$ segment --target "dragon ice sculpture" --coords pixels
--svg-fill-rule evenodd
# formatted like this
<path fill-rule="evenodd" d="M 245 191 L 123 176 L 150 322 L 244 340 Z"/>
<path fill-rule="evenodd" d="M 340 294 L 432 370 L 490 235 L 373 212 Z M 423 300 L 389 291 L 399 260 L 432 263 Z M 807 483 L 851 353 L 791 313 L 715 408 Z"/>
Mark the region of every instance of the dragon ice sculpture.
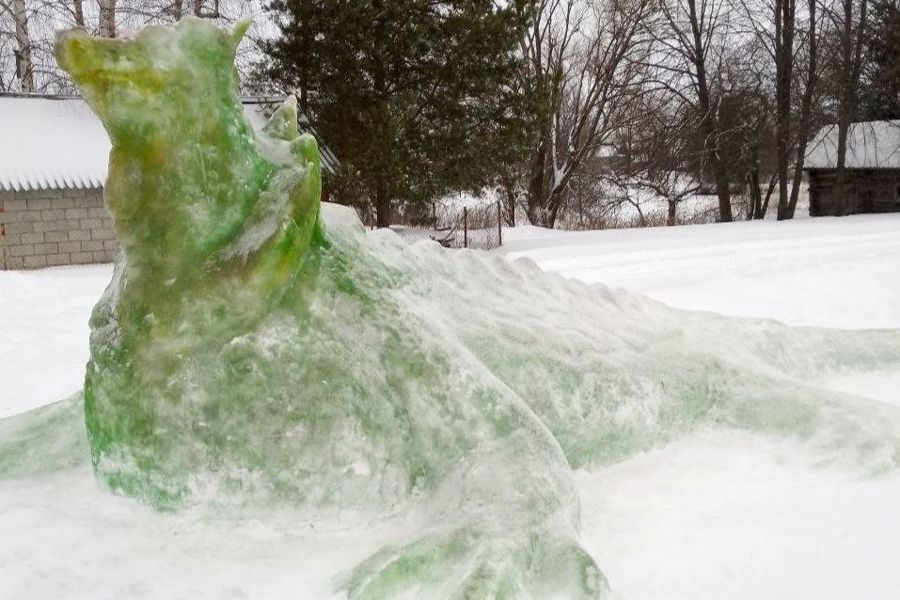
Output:
<path fill-rule="evenodd" d="M 543 273 L 526 260 L 511 264 L 487 253 L 445 250 L 434 244 L 406 245 L 390 232 L 365 232 L 350 209 L 320 204 L 320 158 L 313 138 L 296 134 L 296 103 L 289 98 L 261 133 L 254 133 L 242 113 L 233 58 L 247 22 L 227 31 L 193 18 L 172 27 L 148 27 L 129 39 L 96 39 L 76 29 L 59 35 L 55 53 L 109 133 L 113 145 L 105 196 L 122 247 L 112 282 L 94 310 L 83 407 L 94 471 L 110 488 L 170 511 L 187 505 L 290 506 L 301 512 L 353 508 L 377 515 L 409 514 L 419 525 L 405 542 L 382 549 L 340 580 L 339 589 L 350 598 L 603 598 L 610 589 L 597 564 L 579 543 L 579 505 L 571 468 L 610 463 L 678 436 L 701 424 L 794 436 L 817 448 L 824 461 L 861 464 L 868 473 L 890 470 L 900 465 L 900 419 L 895 409 L 806 385 L 817 373 L 844 366 L 871 368 L 900 362 L 900 335 L 892 331 L 834 332 L 675 310 L 637 295 L 586 286 Z M 35 435 L 74 411 L 38 414 L 14 436 L 1 440 L 0 476 L 28 470 Z"/>

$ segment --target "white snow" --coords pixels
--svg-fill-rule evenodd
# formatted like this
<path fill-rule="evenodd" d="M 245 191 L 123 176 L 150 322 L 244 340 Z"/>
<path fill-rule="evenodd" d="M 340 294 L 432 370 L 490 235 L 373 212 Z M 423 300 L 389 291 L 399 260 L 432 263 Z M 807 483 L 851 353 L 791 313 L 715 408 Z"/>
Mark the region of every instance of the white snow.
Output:
<path fill-rule="evenodd" d="M 884 600 L 896 599 L 900 581 L 896 558 L 900 555 L 900 476 L 862 481 L 839 472 L 813 468 L 797 456 L 802 451 L 790 443 L 730 432 L 704 432 L 593 473 L 576 472 L 576 480 L 581 493 L 585 544 L 605 570 L 620 598 L 648 600 L 755 600 L 762 599 L 833 600 L 849 598 Z"/>
<path fill-rule="evenodd" d="M 900 328 L 900 214 L 804 219 L 787 222 L 762 221 L 639 229 L 569 232 L 525 226 L 505 230 L 503 251 L 510 260 L 524 256 L 534 259 L 543 269 L 592 284 L 602 283 L 641 292 L 674 306 L 732 315 L 772 318 L 794 325 L 846 328 Z"/>
<path fill-rule="evenodd" d="M 350 569 L 383 546 L 390 523 L 361 523 L 354 514 L 299 522 L 294 514 L 260 514 L 257 520 L 221 518 L 213 523 L 202 515 L 186 513 L 176 515 L 160 514 L 134 500 L 111 495 L 94 481 L 88 467 L 39 479 L 0 483 L 0 599 L 66 598 L 75 600 L 164 599 L 329 598 L 333 587 L 330 574 Z"/>
<path fill-rule="evenodd" d="M 88 357 L 88 319 L 91 310 L 113 274 L 111 265 L 65 267 L 34 271 L 0 271 L 0 407 L 0 419 L 69 396 L 81 386 Z"/>
<path fill-rule="evenodd" d="M 110 146 L 109 138 L 99 120 L 81 99 L 70 98 L 54 99 L 35 97 L 0 97 L 0 131 L 4 132 L 0 140 L 0 190 L 29 190 L 53 188 L 97 188 L 102 186 L 106 176 Z"/>
<path fill-rule="evenodd" d="M 865 479 L 833 467 L 821 467 L 795 442 L 727 431 L 707 430 L 606 468 L 575 474 L 582 497 L 583 540 L 611 581 L 618 599 L 731 600 L 769 598 L 894 600 L 900 587 L 900 474 Z M 85 469 L 24 481 L 0 481 L 0 598 L 328 598 L 329 574 L 350 567 L 387 541 L 389 526 L 358 523 L 352 514 L 300 523 L 282 514 L 260 515 L 258 522 L 211 520 L 196 514 L 163 515 L 101 489 Z M 779 319 L 791 324 L 855 328 L 900 326 L 900 214 L 651 229 L 569 233 L 527 227 L 504 231 L 506 257 L 532 256 L 543 268 L 586 281 L 637 290 L 680 307 Z M 110 267 L 80 267 L 25 273 L 0 271 L 0 417 L 58 399 L 78 389 L 87 355 L 87 316 L 110 276 Z M 900 405 L 900 372 L 838 373 L 820 385 Z"/>
<path fill-rule="evenodd" d="M 860 395 L 886 403 L 900 406 L 900 371 L 876 371 L 863 373 L 847 373 L 834 376 L 827 381 L 826 385 L 831 388 L 848 393 Z"/>

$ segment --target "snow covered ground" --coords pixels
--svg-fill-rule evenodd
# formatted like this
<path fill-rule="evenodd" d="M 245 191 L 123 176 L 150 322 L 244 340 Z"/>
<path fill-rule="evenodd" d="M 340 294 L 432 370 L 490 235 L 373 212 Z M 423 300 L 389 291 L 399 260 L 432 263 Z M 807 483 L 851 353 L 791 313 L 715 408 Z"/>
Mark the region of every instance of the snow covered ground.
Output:
<path fill-rule="evenodd" d="M 733 315 L 772 318 L 789 324 L 843 328 L 900 328 L 900 214 L 802 219 L 789 222 L 761 221 L 640 229 L 569 232 L 528 227 L 505 229 L 503 250 L 510 260 L 527 255 L 544 269 L 590 283 L 602 283 L 643 293 L 674 306 Z"/>
<path fill-rule="evenodd" d="M 88 319 L 93 306 L 111 278 L 112 265 L 94 265 L 30 271 L 0 271 L 0 407 L 0 418 L 8 416 L 67 397 L 80 387 L 88 357 Z"/>
<path fill-rule="evenodd" d="M 810 467 L 815 460 L 790 441 L 704 429 L 695 435 L 606 468 L 579 472 L 585 543 L 609 578 L 618 598 L 679 600 L 785 598 L 894 600 L 900 587 L 900 475 L 866 479 L 836 469 Z M 0 483 L 0 598 L 326 598 L 330 588 L 329 573 L 352 566 L 384 543 L 387 527 L 348 527 L 353 515 L 300 523 L 285 515 L 261 515 L 258 522 L 211 523 L 197 514 L 159 515 L 136 502 L 108 494 L 80 469 L 34 480 Z M 639 291 L 676 306 L 730 314 L 775 318 L 790 324 L 856 328 L 900 326 L 900 214 L 637 230 L 571 233 L 525 228 L 504 231 L 507 259 L 529 256 L 545 269 L 584 280 Z M 87 355 L 87 319 L 112 270 L 102 266 L 0 274 L 0 418 L 63 398 L 79 388 Z M 900 372 L 838 373 L 820 385 L 900 405 Z"/>

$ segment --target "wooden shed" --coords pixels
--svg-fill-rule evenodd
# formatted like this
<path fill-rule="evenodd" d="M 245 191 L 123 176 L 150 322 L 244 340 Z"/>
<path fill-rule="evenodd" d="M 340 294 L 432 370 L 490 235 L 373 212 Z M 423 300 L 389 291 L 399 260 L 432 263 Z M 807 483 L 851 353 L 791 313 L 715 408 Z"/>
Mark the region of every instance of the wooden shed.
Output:
<path fill-rule="evenodd" d="M 847 150 L 845 163 L 846 173 L 843 214 L 895 212 L 900 212 L 900 120 L 853 123 L 848 132 Z M 808 172 L 810 216 L 839 215 L 836 188 L 837 144 L 838 134 L 837 125 L 829 125 L 821 129 L 809 145 L 804 168 Z"/>

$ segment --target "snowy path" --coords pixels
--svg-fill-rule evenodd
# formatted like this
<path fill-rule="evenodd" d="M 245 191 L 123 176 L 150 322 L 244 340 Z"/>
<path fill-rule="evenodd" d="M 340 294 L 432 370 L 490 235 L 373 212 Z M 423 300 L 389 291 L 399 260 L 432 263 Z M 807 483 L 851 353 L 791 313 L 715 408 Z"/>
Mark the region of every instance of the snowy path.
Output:
<path fill-rule="evenodd" d="M 866 481 L 832 469 L 814 469 L 791 442 L 722 431 L 703 432 L 604 469 L 575 473 L 582 498 L 584 541 L 610 579 L 618 598 L 634 600 L 755 600 L 761 598 L 894 600 L 900 587 L 900 474 Z M 159 515 L 133 501 L 108 494 L 81 470 L 41 479 L 0 484 L 0 598 L 326 598 L 330 572 L 349 567 L 381 544 L 385 534 L 373 527 L 349 528 L 345 523 L 296 523 L 288 516 L 269 515 L 256 522 L 208 522 L 190 515 Z M 530 227 L 507 231 L 506 257 L 532 256 L 543 268 L 586 281 L 641 291 L 676 306 L 779 319 L 791 324 L 842 327 L 900 327 L 900 215 L 583 233 L 548 232 Z M 87 355 L 87 317 L 112 272 L 107 266 L 57 269 L 30 273 L 0 273 L 0 418 L 64 397 L 79 388 Z M 844 373 L 823 385 L 900 405 L 900 373 Z"/>

